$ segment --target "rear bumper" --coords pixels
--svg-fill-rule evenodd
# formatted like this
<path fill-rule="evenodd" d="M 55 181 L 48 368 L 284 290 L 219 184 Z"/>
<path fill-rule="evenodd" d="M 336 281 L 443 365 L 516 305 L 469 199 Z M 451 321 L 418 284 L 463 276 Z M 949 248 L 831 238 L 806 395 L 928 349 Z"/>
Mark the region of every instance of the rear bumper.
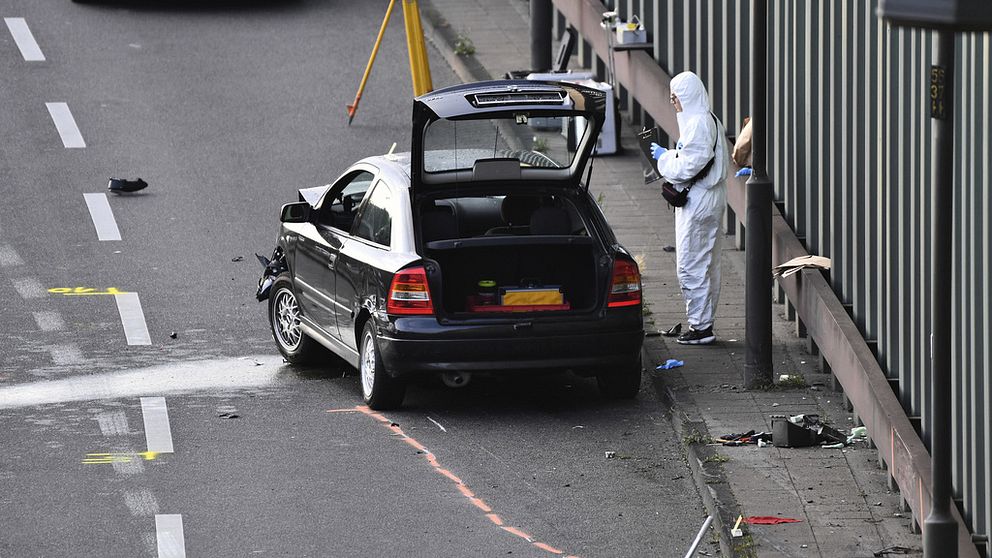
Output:
<path fill-rule="evenodd" d="M 465 326 L 448 326 L 439 324 L 434 318 L 403 318 L 380 330 L 379 347 L 384 364 L 393 376 L 446 371 L 501 372 L 574 369 L 613 369 L 638 363 L 643 340 L 643 331 L 639 310 L 636 315 L 600 319 L 590 323 L 563 323 L 545 324 L 535 323 L 528 327 L 516 327 L 512 324 Z"/>

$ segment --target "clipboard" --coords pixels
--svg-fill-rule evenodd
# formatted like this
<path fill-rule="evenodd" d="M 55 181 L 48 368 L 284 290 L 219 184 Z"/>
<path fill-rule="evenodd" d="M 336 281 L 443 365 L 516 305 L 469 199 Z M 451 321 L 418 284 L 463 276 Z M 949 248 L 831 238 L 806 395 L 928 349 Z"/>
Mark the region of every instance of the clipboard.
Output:
<path fill-rule="evenodd" d="M 652 156 L 651 151 L 651 144 L 656 143 L 661 144 L 661 131 L 657 126 L 649 129 L 645 129 L 637 133 L 638 141 L 642 157 L 642 168 L 645 184 L 651 183 L 661 179 L 661 175 L 657 172 L 656 162 Z"/>

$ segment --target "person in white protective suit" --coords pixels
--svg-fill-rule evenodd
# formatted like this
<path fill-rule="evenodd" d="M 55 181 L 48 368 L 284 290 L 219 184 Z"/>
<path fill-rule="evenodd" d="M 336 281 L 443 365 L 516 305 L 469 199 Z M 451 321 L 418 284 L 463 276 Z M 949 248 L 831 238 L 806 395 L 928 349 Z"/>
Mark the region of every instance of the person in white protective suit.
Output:
<path fill-rule="evenodd" d="M 656 144 L 651 145 L 660 175 L 678 189 L 691 188 L 685 206 L 675 208 L 676 228 L 677 274 L 683 296 L 686 302 L 687 320 L 691 328 L 676 339 L 680 344 L 708 344 L 714 342 L 713 324 L 720 291 L 720 229 L 726 205 L 726 175 L 729 157 L 723 126 L 711 112 L 706 88 L 695 73 L 686 71 L 675 76 L 671 82 L 671 101 L 677 113 L 679 136 L 676 148 L 669 150 Z"/>

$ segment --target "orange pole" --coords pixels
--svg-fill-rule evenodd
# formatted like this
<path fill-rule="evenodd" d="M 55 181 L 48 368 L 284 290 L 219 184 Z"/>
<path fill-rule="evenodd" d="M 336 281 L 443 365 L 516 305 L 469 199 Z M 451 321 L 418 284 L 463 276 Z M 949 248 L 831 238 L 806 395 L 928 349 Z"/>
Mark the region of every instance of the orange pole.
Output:
<path fill-rule="evenodd" d="M 390 0 L 386 13 L 383 20 L 375 42 L 371 54 L 354 100 L 352 104 L 347 105 L 348 117 L 349 115 L 348 124 L 350 125 L 357 111 L 359 103 L 371 72 L 376 57 L 395 4 L 395 0 Z"/>

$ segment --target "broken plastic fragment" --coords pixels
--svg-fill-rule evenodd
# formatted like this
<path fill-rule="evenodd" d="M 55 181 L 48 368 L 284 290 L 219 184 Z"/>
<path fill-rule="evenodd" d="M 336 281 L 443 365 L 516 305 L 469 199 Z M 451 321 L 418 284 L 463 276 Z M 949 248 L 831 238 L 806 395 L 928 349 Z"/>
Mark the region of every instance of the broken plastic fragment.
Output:
<path fill-rule="evenodd" d="M 681 323 L 677 323 L 677 324 L 673 326 L 666 331 L 662 332 L 662 335 L 668 337 L 674 337 L 678 336 L 681 332 Z"/>
<path fill-rule="evenodd" d="M 141 190 L 147 187 L 149 185 L 143 179 L 139 178 L 135 180 L 129 180 L 111 177 L 108 182 L 108 189 L 115 193 L 129 193 Z"/>

